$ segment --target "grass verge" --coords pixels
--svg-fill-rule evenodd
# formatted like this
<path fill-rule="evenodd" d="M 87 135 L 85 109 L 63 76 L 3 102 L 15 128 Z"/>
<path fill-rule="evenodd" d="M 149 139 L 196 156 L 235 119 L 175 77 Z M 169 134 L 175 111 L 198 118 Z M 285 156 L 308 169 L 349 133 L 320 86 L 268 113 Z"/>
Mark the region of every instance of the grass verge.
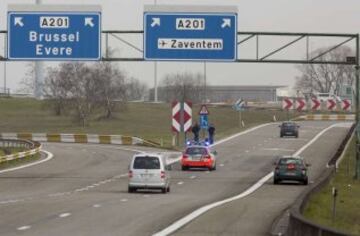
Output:
<path fill-rule="evenodd" d="M 88 126 L 84 127 L 74 122 L 73 118 L 66 116 L 57 116 L 50 110 L 44 108 L 43 102 L 32 99 L 4 98 L 0 100 L 0 128 L 1 132 L 49 133 L 77 133 L 100 134 L 118 134 L 136 136 L 151 140 L 155 142 L 162 142 L 167 147 L 171 146 L 172 135 L 171 130 L 171 108 L 170 104 L 138 103 L 129 103 L 126 109 L 120 112 L 114 112 L 115 118 L 108 120 L 91 119 Z M 209 106 L 209 122 L 214 123 L 216 130 L 216 140 L 256 125 L 273 121 L 274 116 L 279 120 L 286 120 L 288 117 L 287 113 L 277 109 L 269 110 L 262 109 L 243 111 L 242 116 L 246 127 L 239 127 L 239 116 L 238 112 L 234 111 L 231 106 Z M 198 120 L 199 105 L 193 106 L 193 121 Z M 291 118 L 294 114 L 289 116 Z"/>
<path fill-rule="evenodd" d="M 28 163 L 36 161 L 40 159 L 40 153 L 23 158 L 13 160 L 0 163 L 0 170 L 6 169 L 22 165 Z"/>
<path fill-rule="evenodd" d="M 338 171 L 328 184 L 319 192 L 311 197 L 304 211 L 304 216 L 312 221 L 322 225 L 338 229 L 347 233 L 355 235 L 360 235 L 360 181 L 353 178 L 355 173 L 355 138 L 353 138 L 347 150 L 344 158 L 339 167 Z M 332 197 L 332 186 L 338 189 L 338 195 L 336 205 L 336 211 L 335 220 L 333 220 L 332 213 L 333 198 Z"/>

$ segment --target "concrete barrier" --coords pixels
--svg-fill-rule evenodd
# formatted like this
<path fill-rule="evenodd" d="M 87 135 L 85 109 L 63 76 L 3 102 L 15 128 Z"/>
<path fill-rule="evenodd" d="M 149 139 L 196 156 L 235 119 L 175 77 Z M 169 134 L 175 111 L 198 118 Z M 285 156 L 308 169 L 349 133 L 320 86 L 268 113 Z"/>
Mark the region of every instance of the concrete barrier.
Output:
<path fill-rule="evenodd" d="M 353 114 L 310 114 L 302 116 L 301 116 L 295 119 L 297 120 L 301 120 L 318 121 L 354 121 L 355 119 L 355 115 Z"/>
<path fill-rule="evenodd" d="M 48 134 L 44 133 L 1 133 L 0 138 L 16 140 L 21 139 L 31 140 L 39 142 L 50 142 L 73 143 L 83 143 L 102 144 L 106 144 L 129 145 L 142 145 L 154 147 L 160 147 L 160 144 L 150 141 L 145 140 L 137 137 L 118 135 L 108 135 L 86 134 L 68 134 L 52 133 Z"/>

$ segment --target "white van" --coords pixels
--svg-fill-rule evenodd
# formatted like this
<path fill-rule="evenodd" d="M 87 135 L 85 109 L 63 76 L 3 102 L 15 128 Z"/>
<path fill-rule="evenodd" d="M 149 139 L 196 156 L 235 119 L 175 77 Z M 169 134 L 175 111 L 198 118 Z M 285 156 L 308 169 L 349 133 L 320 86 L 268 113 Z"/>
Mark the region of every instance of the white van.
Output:
<path fill-rule="evenodd" d="M 129 167 L 129 174 L 128 192 L 130 193 L 134 192 L 138 189 L 160 189 L 164 193 L 170 192 L 170 174 L 171 166 L 166 165 L 166 158 L 160 154 L 154 153 L 141 153 L 133 156 L 131 163 Z"/>

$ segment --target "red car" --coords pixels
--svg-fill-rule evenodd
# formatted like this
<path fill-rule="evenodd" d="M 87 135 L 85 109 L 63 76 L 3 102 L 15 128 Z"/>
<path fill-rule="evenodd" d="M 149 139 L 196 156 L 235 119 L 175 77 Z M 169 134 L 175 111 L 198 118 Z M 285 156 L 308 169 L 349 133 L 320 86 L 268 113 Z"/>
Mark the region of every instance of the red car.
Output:
<path fill-rule="evenodd" d="M 182 170 L 186 170 L 193 167 L 194 168 L 207 168 L 211 171 L 216 169 L 216 151 L 212 152 L 211 151 L 208 146 L 200 146 L 194 145 L 196 146 L 191 146 L 187 147 L 182 156 L 181 162 Z"/>

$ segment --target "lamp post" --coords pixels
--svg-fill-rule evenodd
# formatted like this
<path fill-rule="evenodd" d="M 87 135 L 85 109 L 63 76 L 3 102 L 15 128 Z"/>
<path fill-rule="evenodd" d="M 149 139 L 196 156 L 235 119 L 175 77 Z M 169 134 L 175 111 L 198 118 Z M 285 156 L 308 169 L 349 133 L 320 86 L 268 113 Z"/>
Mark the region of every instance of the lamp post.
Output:
<path fill-rule="evenodd" d="M 359 90 L 360 70 L 360 64 L 359 59 L 360 55 L 359 50 L 359 34 L 357 34 L 356 41 L 356 58 L 355 75 L 356 85 L 355 108 L 356 132 L 356 157 L 355 170 L 355 174 L 354 178 L 358 180 L 360 177 L 360 156 L 359 149 L 360 141 L 359 112 Z"/>

